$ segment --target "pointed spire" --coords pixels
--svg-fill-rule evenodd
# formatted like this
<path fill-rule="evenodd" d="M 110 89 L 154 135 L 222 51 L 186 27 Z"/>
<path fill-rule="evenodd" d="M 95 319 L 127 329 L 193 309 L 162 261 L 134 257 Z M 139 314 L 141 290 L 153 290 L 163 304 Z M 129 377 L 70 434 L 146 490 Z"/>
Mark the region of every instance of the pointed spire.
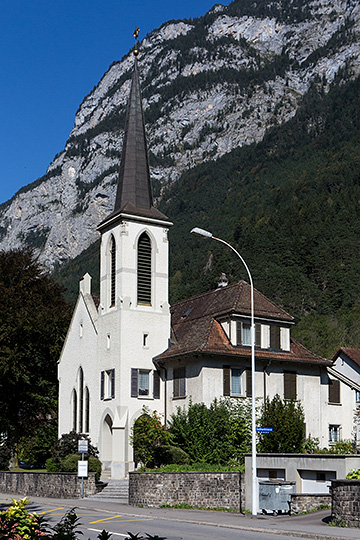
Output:
<path fill-rule="evenodd" d="M 114 211 L 99 225 L 99 229 L 106 225 L 109 221 L 123 213 L 169 221 L 167 217 L 154 207 L 152 193 L 145 126 L 142 105 L 142 101 L 137 59 L 139 53 L 136 42 L 134 53 L 134 69 L 132 77 L 131 88 L 127 108 L 124 137 L 123 143 Z M 134 37 L 136 32 L 135 28 Z"/>
<path fill-rule="evenodd" d="M 128 203 L 139 210 L 144 209 L 149 210 L 153 204 L 148 157 L 144 120 L 138 69 L 136 56 L 135 58 L 130 95 L 128 104 L 122 153 L 120 165 L 119 176 L 114 212 L 124 209 Z"/>

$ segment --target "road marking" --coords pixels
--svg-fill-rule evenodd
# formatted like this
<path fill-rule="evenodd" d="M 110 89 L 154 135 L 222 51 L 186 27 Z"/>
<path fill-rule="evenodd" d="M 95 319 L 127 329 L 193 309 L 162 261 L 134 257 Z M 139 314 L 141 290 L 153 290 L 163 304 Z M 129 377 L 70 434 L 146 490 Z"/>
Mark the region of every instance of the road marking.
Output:
<path fill-rule="evenodd" d="M 58 507 L 60 508 L 56 508 L 52 510 L 48 510 L 36 513 L 39 515 L 44 514 L 45 514 L 53 512 L 60 510 L 62 510 L 65 508 L 63 507 Z"/>
<path fill-rule="evenodd" d="M 113 532 L 109 532 L 109 534 L 117 536 L 127 537 L 129 535 L 125 534 L 117 533 Z M 102 531 L 103 530 L 90 528 L 89 527 L 88 531 L 96 532 L 100 532 L 101 533 Z"/>
<path fill-rule="evenodd" d="M 102 518 L 102 519 L 91 522 L 90 523 L 90 524 L 94 524 L 107 521 L 122 517 L 122 515 L 117 515 L 115 516 L 106 518 Z"/>

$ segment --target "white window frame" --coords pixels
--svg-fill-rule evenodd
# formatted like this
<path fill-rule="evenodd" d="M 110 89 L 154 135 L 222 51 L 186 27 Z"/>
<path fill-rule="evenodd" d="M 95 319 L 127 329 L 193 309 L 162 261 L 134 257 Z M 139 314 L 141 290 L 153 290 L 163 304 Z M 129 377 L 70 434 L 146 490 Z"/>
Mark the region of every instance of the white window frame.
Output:
<path fill-rule="evenodd" d="M 337 424 L 329 424 L 329 443 L 334 444 L 337 442 L 341 440 L 341 425 Z"/>
<path fill-rule="evenodd" d="M 232 367 L 230 370 L 230 396 L 243 396 L 244 394 L 244 380 L 243 382 L 244 371 L 242 368 Z M 237 388 L 235 388 L 235 380 L 238 381 L 239 385 L 239 392 L 236 392 Z"/>
<path fill-rule="evenodd" d="M 149 398 L 151 395 L 151 379 L 150 374 L 151 370 L 143 369 L 139 369 L 138 372 L 138 397 Z M 143 388 L 140 387 L 143 386 Z"/>

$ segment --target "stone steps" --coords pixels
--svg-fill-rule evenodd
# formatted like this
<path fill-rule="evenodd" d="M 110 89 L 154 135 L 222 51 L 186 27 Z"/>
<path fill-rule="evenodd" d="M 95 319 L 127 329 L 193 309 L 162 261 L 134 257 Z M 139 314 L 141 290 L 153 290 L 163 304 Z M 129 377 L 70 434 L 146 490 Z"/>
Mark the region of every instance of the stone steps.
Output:
<path fill-rule="evenodd" d="M 91 496 L 92 499 L 110 499 L 115 500 L 123 504 L 128 504 L 129 498 L 129 480 L 109 480 L 109 481 L 103 490 L 96 494 Z"/>

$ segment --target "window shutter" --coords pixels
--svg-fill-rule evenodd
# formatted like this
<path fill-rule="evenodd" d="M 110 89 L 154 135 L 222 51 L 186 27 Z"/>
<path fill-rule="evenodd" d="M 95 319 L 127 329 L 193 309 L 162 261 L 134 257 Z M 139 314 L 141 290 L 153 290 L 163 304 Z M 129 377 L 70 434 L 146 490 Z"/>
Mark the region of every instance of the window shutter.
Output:
<path fill-rule="evenodd" d="M 242 326 L 241 322 L 237 322 L 236 324 L 237 332 L 237 339 L 236 343 L 237 345 L 241 345 L 242 343 Z"/>
<path fill-rule="evenodd" d="M 224 366 L 223 369 L 223 395 L 226 396 L 230 396 L 231 390 L 231 371 L 230 366 Z M 238 327 L 241 326 L 239 323 L 237 323 Z"/>
<path fill-rule="evenodd" d="M 137 282 L 137 299 L 138 303 L 151 305 L 151 268 L 151 242 L 149 237 L 145 232 L 139 237 L 138 248 Z"/>
<path fill-rule="evenodd" d="M 153 378 L 153 398 L 156 399 L 160 399 L 160 375 L 158 371 L 154 371 Z"/>
<path fill-rule="evenodd" d="M 110 274 L 110 279 L 111 299 L 110 297 L 111 302 L 111 306 L 115 306 L 116 292 L 116 245 L 114 237 L 112 235 L 111 239 L 110 254 L 111 261 Z"/>
<path fill-rule="evenodd" d="M 296 399 L 297 397 L 296 373 L 292 372 L 284 372 L 284 399 Z"/>
<path fill-rule="evenodd" d="M 111 398 L 115 398 L 115 369 L 112 369 L 111 372 Z"/>
<path fill-rule="evenodd" d="M 271 325 L 270 328 L 270 348 L 279 350 L 280 348 L 280 328 L 279 326 Z"/>
<path fill-rule="evenodd" d="M 340 381 L 336 379 L 330 379 L 329 377 L 329 402 L 331 403 L 340 404 Z"/>
<path fill-rule="evenodd" d="M 248 397 L 252 397 L 252 371 L 251 369 L 247 369 L 246 372 L 246 396 Z"/>
<path fill-rule="evenodd" d="M 131 397 L 137 397 L 138 395 L 138 369 L 131 368 Z"/>
<path fill-rule="evenodd" d="M 261 325 L 260 323 L 256 323 L 255 326 L 255 343 L 256 347 L 261 347 Z"/>
<path fill-rule="evenodd" d="M 105 375 L 104 371 L 101 371 L 101 377 L 100 394 L 100 399 L 103 400 L 104 400 L 104 381 Z"/>
<path fill-rule="evenodd" d="M 179 385 L 180 397 L 182 397 L 186 395 L 185 377 L 186 377 L 185 371 L 185 367 L 183 367 L 179 369 L 179 376 L 180 380 L 179 381 Z"/>

